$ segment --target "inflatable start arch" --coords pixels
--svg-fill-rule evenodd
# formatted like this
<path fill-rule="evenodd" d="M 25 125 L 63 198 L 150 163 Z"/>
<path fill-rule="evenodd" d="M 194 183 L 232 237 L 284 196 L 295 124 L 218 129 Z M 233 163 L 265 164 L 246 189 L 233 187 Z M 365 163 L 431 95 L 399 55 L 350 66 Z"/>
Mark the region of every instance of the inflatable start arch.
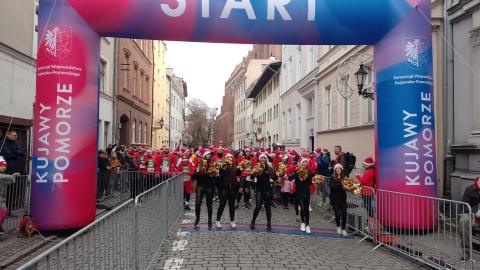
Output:
<path fill-rule="evenodd" d="M 163 40 L 228 43 L 267 44 L 336 44 L 374 45 L 375 56 L 376 150 L 378 185 L 380 189 L 437 197 L 433 104 L 432 51 L 431 24 L 424 14 L 431 15 L 431 0 L 267 0 L 261 1 L 241 0 L 40 0 L 39 21 L 39 47 L 37 63 L 37 90 L 35 103 L 31 211 L 41 230 L 61 230 L 83 227 L 95 219 L 97 128 L 99 99 L 98 72 L 101 36 Z M 421 217 L 423 209 L 409 209 L 410 213 L 397 213 L 395 204 L 379 205 L 379 218 L 384 221 L 392 220 L 392 216 L 416 214 Z M 393 225 L 400 228 L 429 229 L 436 224 L 420 220 L 414 221 L 405 220 Z"/>

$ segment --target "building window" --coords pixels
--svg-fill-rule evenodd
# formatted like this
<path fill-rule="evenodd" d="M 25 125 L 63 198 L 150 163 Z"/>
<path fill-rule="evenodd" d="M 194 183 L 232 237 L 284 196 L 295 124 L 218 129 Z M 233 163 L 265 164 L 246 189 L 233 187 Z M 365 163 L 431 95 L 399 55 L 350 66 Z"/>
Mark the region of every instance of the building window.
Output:
<path fill-rule="evenodd" d="M 324 95 L 325 113 L 325 117 L 324 119 L 325 123 L 324 128 L 325 126 L 326 130 L 330 130 L 331 128 L 331 86 L 329 85 L 324 88 Z"/>
<path fill-rule="evenodd" d="M 132 143 L 135 143 L 136 138 L 135 134 L 136 136 L 136 119 L 133 119 L 132 128 Z"/>
<path fill-rule="evenodd" d="M 104 128 L 103 132 L 104 136 L 104 146 L 105 148 L 108 144 L 109 139 L 109 135 L 110 129 L 109 131 L 110 123 L 110 122 L 105 121 L 104 124 Z"/>
<path fill-rule="evenodd" d="M 307 116 L 309 117 L 313 117 L 314 115 L 313 111 L 314 101 L 313 97 L 312 96 L 311 98 L 307 99 Z"/>
<path fill-rule="evenodd" d="M 133 95 L 136 96 L 136 93 L 138 81 L 138 73 L 139 71 L 137 67 L 135 67 L 133 78 Z"/>
<path fill-rule="evenodd" d="M 128 89 L 128 80 L 129 62 L 129 57 L 126 55 L 125 54 L 124 62 L 121 69 L 123 73 L 123 87 L 124 89 Z"/>
<path fill-rule="evenodd" d="M 105 77 L 106 61 L 105 63 L 102 59 L 100 62 L 99 71 L 99 91 L 102 93 L 107 93 L 106 91 L 105 82 L 106 84 Z"/>
<path fill-rule="evenodd" d="M 139 143 L 143 143 L 144 141 L 144 139 L 142 135 L 143 135 L 142 128 L 142 122 L 141 120 L 138 127 L 139 129 L 139 134 L 138 132 L 139 139 Z"/>
<path fill-rule="evenodd" d="M 296 128 L 295 131 L 296 135 L 295 138 L 298 139 L 300 138 L 301 119 L 301 109 L 300 104 L 297 104 L 296 109 L 296 120 L 297 120 L 295 124 Z"/>
<path fill-rule="evenodd" d="M 146 122 L 145 124 L 143 134 L 145 144 L 147 141 L 147 129 L 148 127 Z"/>

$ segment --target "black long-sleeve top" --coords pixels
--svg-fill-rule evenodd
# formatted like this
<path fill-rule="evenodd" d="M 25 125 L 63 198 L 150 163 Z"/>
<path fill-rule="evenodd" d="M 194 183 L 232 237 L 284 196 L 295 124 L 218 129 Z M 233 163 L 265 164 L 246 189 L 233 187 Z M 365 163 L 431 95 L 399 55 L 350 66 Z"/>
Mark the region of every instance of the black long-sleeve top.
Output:
<path fill-rule="evenodd" d="M 239 169 L 233 164 L 229 169 L 228 167 L 225 171 L 222 167 L 220 167 L 219 172 L 219 177 L 217 185 L 218 190 L 238 190 L 239 188 L 237 178 L 239 175 L 240 177 L 242 173 L 243 172 Z"/>
<path fill-rule="evenodd" d="M 256 192 L 270 192 L 271 190 L 271 186 L 270 179 L 277 180 L 278 176 L 272 172 L 274 171 L 268 168 L 270 167 L 265 166 L 265 167 L 261 174 L 256 176 L 257 181 L 256 184 Z"/>
<path fill-rule="evenodd" d="M 332 177 L 329 178 L 329 182 L 328 182 L 330 190 L 330 203 L 332 204 L 336 204 L 341 205 L 346 204 L 347 196 L 346 192 L 343 188 L 341 179 L 335 179 L 333 175 Z"/>
<path fill-rule="evenodd" d="M 198 186 L 205 187 L 214 187 L 216 182 L 216 180 L 215 182 L 216 176 L 210 176 L 208 173 L 208 169 L 210 165 L 213 162 L 210 160 L 207 161 L 206 170 L 207 172 L 203 174 L 198 173 L 196 169 L 195 168 L 195 173 L 192 179 L 195 180 L 196 180 Z M 203 161 L 199 161 L 199 162 L 197 165 L 198 168 L 198 165 Z"/>
<path fill-rule="evenodd" d="M 289 180 L 295 180 L 295 184 L 296 188 L 295 197 L 298 199 L 310 199 L 310 186 L 312 183 L 312 175 L 310 172 L 307 177 L 304 181 L 299 180 L 299 176 L 297 171 L 296 171 L 289 176 Z"/>

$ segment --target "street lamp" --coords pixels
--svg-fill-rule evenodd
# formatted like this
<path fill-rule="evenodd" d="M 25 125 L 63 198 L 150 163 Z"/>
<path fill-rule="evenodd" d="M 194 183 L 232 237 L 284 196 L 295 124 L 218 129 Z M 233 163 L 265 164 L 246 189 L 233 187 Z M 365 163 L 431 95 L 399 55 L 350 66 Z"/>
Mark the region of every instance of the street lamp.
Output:
<path fill-rule="evenodd" d="M 364 64 L 360 64 L 360 66 L 357 72 L 354 74 L 356 79 L 358 90 L 358 94 L 364 98 L 366 98 L 364 99 L 371 98 L 373 101 L 374 99 L 374 93 L 372 92 L 368 92 L 368 90 L 364 89 L 363 88 L 365 84 L 366 76 L 367 78 L 368 73 L 364 68 Z"/>

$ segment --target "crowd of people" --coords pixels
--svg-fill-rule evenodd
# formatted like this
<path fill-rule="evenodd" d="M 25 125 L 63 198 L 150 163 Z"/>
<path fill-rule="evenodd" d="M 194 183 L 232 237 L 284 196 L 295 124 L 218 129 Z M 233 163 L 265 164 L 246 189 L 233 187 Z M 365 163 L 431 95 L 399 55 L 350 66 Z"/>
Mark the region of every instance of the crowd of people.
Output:
<path fill-rule="evenodd" d="M 264 209 L 267 221 L 266 228 L 271 231 L 272 207 L 276 207 L 276 202 L 280 202 L 284 209 L 289 209 L 290 204 L 295 210 L 296 219 L 301 222 L 300 230 L 310 234 L 310 196 L 316 192 L 323 195 L 321 205 L 327 205 L 326 199 L 329 195 L 337 226 L 337 233 L 346 236 L 346 221 L 347 197 L 342 185 L 342 180 L 346 175 L 344 171 L 347 161 L 342 157 L 344 153 L 339 145 L 334 148 L 335 158 L 331 159 L 329 150 L 317 148 L 313 151 L 302 147 L 300 154 L 293 150 L 283 152 L 278 150 L 272 151 L 247 147 L 230 152 L 221 145 L 205 148 L 199 147 L 192 149 L 186 147 L 172 151 L 166 146 L 154 151 L 143 146 L 138 149 L 127 149 L 123 146 L 112 145 L 105 151 L 99 150 L 99 171 L 98 200 L 109 195 L 108 186 L 117 186 L 117 180 L 100 182 L 109 177 L 103 170 L 118 170 L 138 172 L 134 176 L 129 174 L 130 190 L 133 197 L 163 181 L 175 173 L 182 173 L 184 177 L 184 208 L 190 210 L 190 195 L 195 192 L 195 217 L 194 226 L 199 226 L 202 202 L 204 197 L 207 209 L 207 226 L 221 228 L 221 218 L 228 202 L 230 226 L 235 229 L 235 210 L 241 207 L 253 210 L 250 228 L 254 229 L 260 210 Z M 355 176 L 364 186 L 374 187 L 374 161 L 369 157 L 362 162 L 368 173 Z M 314 185 L 312 180 L 315 175 L 324 176 L 324 184 Z M 363 198 L 367 209 L 371 208 L 371 194 L 365 193 Z M 213 203 L 215 198 L 219 198 L 216 216 L 213 216 Z M 251 203 L 251 194 L 254 194 L 255 208 Z M 369 215 L 374 214 L 369 210 Z"/>

